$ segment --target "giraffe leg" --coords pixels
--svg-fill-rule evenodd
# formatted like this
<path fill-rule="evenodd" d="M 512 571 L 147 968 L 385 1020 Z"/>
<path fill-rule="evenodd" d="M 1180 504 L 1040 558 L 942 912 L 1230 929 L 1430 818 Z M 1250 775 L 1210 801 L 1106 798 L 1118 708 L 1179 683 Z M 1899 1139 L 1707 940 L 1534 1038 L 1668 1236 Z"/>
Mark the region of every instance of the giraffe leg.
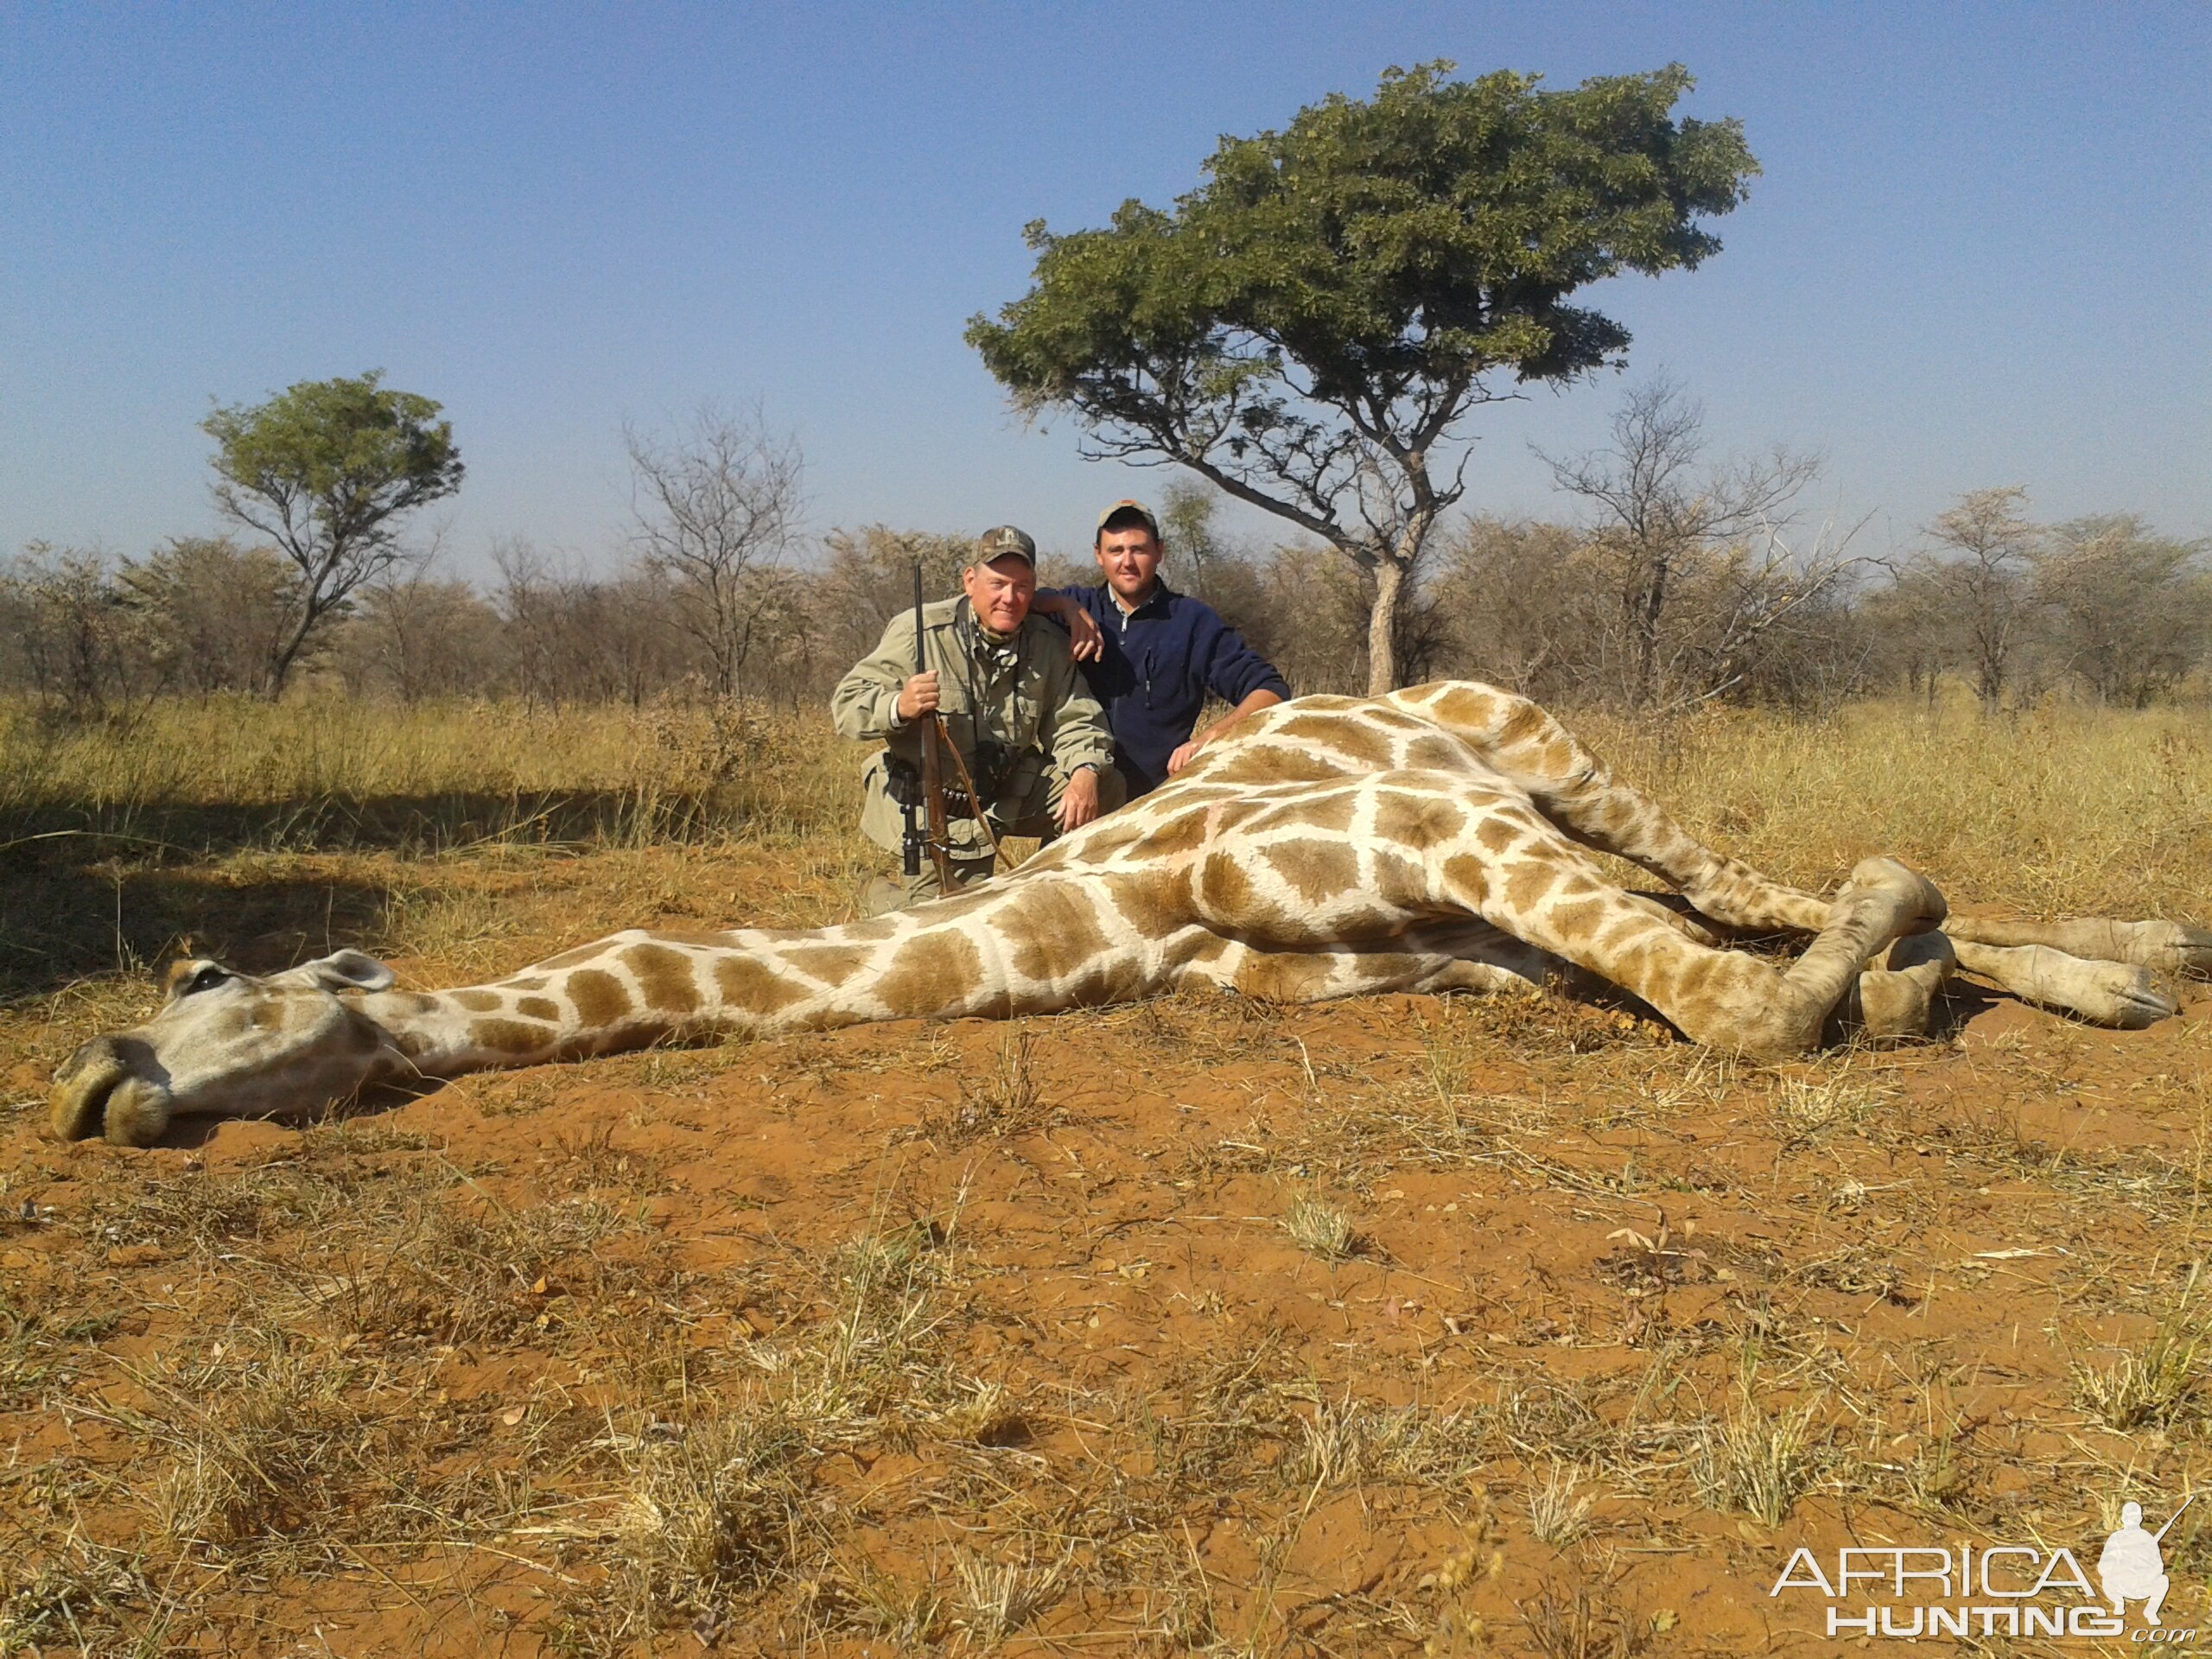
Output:
<path fill-rule="evenodd" d="M 1466 909 L 1529 944 L 1589 970 L 1640 997 L 1694 1040 L 1764 1059 L 1804 1052 L 1818 1045 L 1824 1021 L 1859 982 L 1862 969 L 1906 934 L 1923 931 L 1944 915 L 1942 897 L 1923 878 L 1893 860 L 1864 860 L 1835 900 L 1824 907 L 1825 925 L 1796 963 L 1779 969 L 1755 956 L 1699 944 L 1611 883 L 1555 828 L 1547 825 L 1485 870 L 1471 858 L 1444 858 L 1433 865 L 1431 901 Z M 1941 982 L 1940 968 L 1919 976 Z"/>
<path fill-rule="evenodd" d="M 1891 945 L 1881 968 L 1870 967 L 1862 971 L 1840 1011 L 1847 1025 L 1856 1027 L 1863 1035 L 1878 1039 L 1899 1039 L 1925 1035 L 1934 1004 L 1958 964 L 1952 944 L 1942 932 L 1933 931 L 1904 936 Z"/>
<path fill-rule="evenodd" d="M 1689 836 L 1656 802 L 1618 779 L 1548 714 L 1532 703 L 1508 714 L 1504 724 L 1525 727 L 1529 734 L 1512 741 L 1494 738 L 1484 756 L 1493 766 L 1526 789 L 1540 809 L 1576 842 L 1627 858 L 1679 888 L 1700 912 L 1736 927 L 1817 929 L 1826 924 L 1829 900 L 1780 884 Z M 1944 926 L 1955 948 L 1955 963 L 2025 1001 L 2108 1027 L 2139 1029 L 2177 1011 L 2177 1004 L 2152 984 L 2151 969 L 2212 975 L 2212 932 L 2167 921 L 2134 922 L 2089 919 L 2044 923 L 1950 917 Z M 1873 969 L 1861 995 L 1870 1034 L 1897 1035 L 1926 1029 L 1925 973 L 1887 982 Z M 1938 993 L 1952 969 L 1947 963 L 1929 990 Z M 1563 771 L 1555 764 L 1563 743 L 1571 759 Z"/>
<path fill-rule="evenodd" d="M 2142 1028 L 2177 1012 L 2178 1004 L 2154 987 L 2149 968 L 2127 962 L 2083 958 L 2045 944 L 1993 945 L 1951 935 L 1960 966 L 1991 980 L 2022 1000 L 2075 1014 L 2096 1024 L 2128 1029 Z"/>
<path fill-rule="evenodd" d="M 1244 941 L 1221 940 L 1219 950 L 1199 953 L 1179 975 L 1179 988 L 1211 985 L 1272 1002 L 1309 1003 L 1351 995 L 1403 992 L 1529 992 L 1539 988 L 1564 967 L 1557 960 L 1478 920 L 1443 926 L 1417 929 L 1396 938 L 1310 950 L 1268 948 Z"/>
<path fill-rule="evenodd" d="M 1624 858 L 1681 891 L 1700 913 L 1733 928 L 1819 931 L 1827 925 L 1829 900 L 1779 883 L 1696 840 L 1647 794 L 1615 777 L 1605 763 L 1541 706 L 1524 697 L 1488 687 L 1418 688 L 1408 698 L 1426 696 L 1418 711 L 1475 749 L 1487 765 L 1527 792 L 1540 811 L 1577 844 Z"/>
<path fill-rule="evenodd" d="M 1955 941 L 1998 947 L 2044 947 L 2087 960 L 2132 964 L 2153 969 L 2202 976 L 2212 975 L 2212 931 L 2169 921 L 2131 922 L 2091 918 L 2050 922 L 2021 921 L 1976 917 L 1953 917 L 1945 929 Z"/>
<path fill-rule="evenodd" d="M 1449 686 L 1401 693 L 1418 711 L 1476 749 L 1488 765 L 1523 788 L 1543 813 L 1575 842 L 1629 859 L 1680 890 L 1700 912 L 1732 927 L 1818 931 L 1828 919 L 1829 900 L 1778 883 L 1694 839 L 1644 793 L 1620 780 L 1548 712 L 1525 698 L 1486 688 Z M 2129 922 L 2094 919 L 2047 923 L 1951 917 L 1943 928 L 1956 947 L 1957 964 L 2029 1001 L 2108 1026 L 2137 1028 L 2175 1011 L 2177 1005 L 2152 986 L 2147 969 L 2212 976 L 2212 931 L 2167 921 Z M 1917 993 L 1901 983 L 1866 988 L 1867 1007 L 1896 1008 L 1868 1026 L 1904 1019 Z"/>

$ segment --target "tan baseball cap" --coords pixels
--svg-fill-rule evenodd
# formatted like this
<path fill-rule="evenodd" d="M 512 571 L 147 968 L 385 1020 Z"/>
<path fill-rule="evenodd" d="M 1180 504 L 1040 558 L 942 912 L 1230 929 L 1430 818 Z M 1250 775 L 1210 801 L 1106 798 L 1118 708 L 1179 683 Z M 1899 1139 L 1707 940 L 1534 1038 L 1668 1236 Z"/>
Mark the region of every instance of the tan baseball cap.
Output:
<path fill-rule="evenodd" d="M 1095 531 L 1095 538 L 1104 531 L 1109 521 L 1118 517 L 1141 520 L 1156 542 L 1163 539 L 1158 521 L 1151 510 L 1143 504 L 1132 499 L 1123 499 L 1111 505 L 1099 514 Z"/>
<path fill-rule="evenodd" d="M 1034 567 L 1036 561 L 1036 546 L 1032 537 L 1014 525 L 1001 525 L 986 531 L 975 543 L 975 563 L 987 563 L 1003 556 L 1018 556 Z"/>

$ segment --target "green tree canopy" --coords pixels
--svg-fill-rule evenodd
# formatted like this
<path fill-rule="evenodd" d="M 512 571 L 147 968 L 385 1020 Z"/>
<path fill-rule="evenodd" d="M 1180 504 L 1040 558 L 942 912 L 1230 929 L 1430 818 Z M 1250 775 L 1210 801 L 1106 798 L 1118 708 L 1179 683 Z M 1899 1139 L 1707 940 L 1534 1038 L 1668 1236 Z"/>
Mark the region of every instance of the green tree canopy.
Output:
<path fill-rule="evenodd" d="M 200 425 L 216 442 L 214 499 L 226 515 L 270 537 L 301 573 L 295 614 L 272 662 L 269 690 L 278 694 L 305 644 L 359 586 L 407 558 L 397 539 L 398 522 L 406 513 L 458 490 L 465 471 L 448 422 L 436 420 L 442 405 L 423 396 L 383 389 L 381 370 L 354 378 L 299 383 L 259 406 L 217 406 Z"/>
<path fill-rule="evenodd" d="M 1221 141 L 1198 187 L 1166 212 L 1128 200 L 1106 229 L 1055 235 L 1037 221 L 1026 232 L 1038 255 L 1031 291 L 966 331 L 992 372 L 1031 414 L 1065 408 L 1085 425 L 1089 455 L 1188 466 L 1228 492 L 1321 537 L 1372 575 L 1370 682 L 1378 690 L 1395 683 L 1392 629 L 1403 588 L 1438 521 L 1465 493 L 1463 417 L 1530 381 L 1567 382 L 1623 360 L 1629 332 L 1570 296 L 1607 276 L 1694 267 L 1720 245 L 1698 219 L 1732 210 L 1757 168 L 1737 121 L 1675 120 L 1672 108 L 1694 84 L 1683 67 L 1586 80 L 1572 92 L 1541 91 L 1537 76 L 1503 72 L 1455 82 L 1448 61 L 1387 73 L 1371 100 L 1334 95 L 1299 112 L 1286 130 Z"/>

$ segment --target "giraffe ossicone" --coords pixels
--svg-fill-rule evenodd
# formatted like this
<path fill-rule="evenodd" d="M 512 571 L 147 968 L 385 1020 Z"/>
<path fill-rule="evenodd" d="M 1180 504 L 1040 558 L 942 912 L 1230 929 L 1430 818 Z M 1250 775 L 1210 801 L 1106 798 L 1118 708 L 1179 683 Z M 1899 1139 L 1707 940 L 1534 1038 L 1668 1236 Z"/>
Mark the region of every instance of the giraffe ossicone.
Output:
<path fill-rule="evenodd" d="M 179 1116 L 265 1116 L 338 1102 L 372 1083 L 441 1077 L 723 1033 L 817 1030 L 905 1017 L 1018 1016 L 1125 1001 L 1204 984 L 1293 1002 L 1382 991 L 1524 990 L 1554 981 L 1607 983 L 1641 1000 L 1694 1040 L 1766 1061 L 1811 1050 L 1837 1018 L 1882 1036 L 1918 1033 L 1950 974 L 1963 967 L 2035 1001 L 2111 1026 L 2140 1027 L 2176 1011 L 2151 972 L 2212 972 L 2212 932 L 2164 921 L 2005 922 L 1951 918 L 1934 886 L 1895 860 L 1866 859 L 1833 898 L 1786 887 L 1695 840 L 1529 700 L 1484 684 L 1446 682 L 1370 698 L 1306 696 L 1248 717 L 1160 790 L 1059 841 L 999 881 L 906 912 L 810 930 L 621 932 L 482 985 L 435 992 L 399 990 L 385 964 L 350 950 L 265 977 L 196 959 L 175 965 L 162 1008 L 143 1025 L 90 1040 L 57 1073 L 48 1127 L 56 1137 L 149 1145 Z M 1803 931 L 1812 940 L 1788 963 L 1726 946 L 1726 929 Z M 1592 851 L 1624 857 L 1671 887 L 1694 916 L 1611 881 Z"/>

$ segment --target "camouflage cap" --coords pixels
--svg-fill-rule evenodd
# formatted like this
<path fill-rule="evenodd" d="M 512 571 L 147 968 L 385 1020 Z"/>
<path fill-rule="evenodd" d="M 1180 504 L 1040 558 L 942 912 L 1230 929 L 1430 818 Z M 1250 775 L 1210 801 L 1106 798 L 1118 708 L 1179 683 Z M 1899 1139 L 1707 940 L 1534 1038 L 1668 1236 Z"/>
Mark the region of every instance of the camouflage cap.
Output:
<path fill-rule="evenodd" d="M 1011 525 L 1001 525 L 986 531 L 975 543 L 975 563 L 987 563 L 1003 556 L 1017 556 L 1034 566 L 1036 560 L 1035 543 L 1027 534 Z"/>
<path fill-rule="evenodd" d="M 1123 524 L 1122 528 L 1134 528 L 1134 522 L 1141 522 L 1156 542 L 1163 539 L 1158 521 L 1151 510 L 1143 504 L 1132 499 L 1124 499 L 1112 504 L 1098 515 L 1094 537 L 1103 535 L 1111 521 L 1118 518 L 1133 522 Z"/>

